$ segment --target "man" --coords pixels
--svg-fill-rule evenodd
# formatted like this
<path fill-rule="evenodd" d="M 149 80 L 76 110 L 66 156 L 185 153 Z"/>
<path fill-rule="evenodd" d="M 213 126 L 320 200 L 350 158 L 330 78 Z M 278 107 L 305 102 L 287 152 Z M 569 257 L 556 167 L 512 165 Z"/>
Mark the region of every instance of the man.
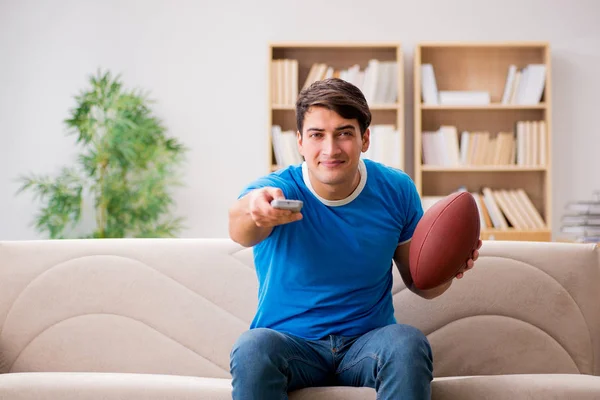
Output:
<path fill-rule="evenodd" d="M 231 351 L 231 371 L 233 379 L 233 399 L 238 400 L 272 400 L 287 399 L 287 392 L 305 387 L 326 386 L 366 386 L 375 388 L 379 399 L 429 399 L 433 373 L 431 348 L 426 337 L 417 328 L 396 323 L 391 295 L 393 258 L 407 287 L 416 294 L 428 299 L 441 295 L 452 283 L 427 291 L 418 290 L 413 284 L 408 263 L 410 239 L 423 212 L 420 199 L 412 180 L 403 172 L 360 157 L 369 148 L 371 115 L 363 93 L 352 84 L 336 78 L 317 82 L 301 92 L 296 104 L 298 147 L 306 162 L 273 173 L 250 184 L 230 211 L 229 233 L 232 239 L 245 246 L 254 246 L 254 256 L 259 285 L 258 308 L 250 330 L 241 335 Z M 300 213 L 272 208 L 270 201 L 279 198 L 303 200 L 304 206 Z M 479 254 L 476 249 L 465 267 L 456 277 L 461 278 L 466 270 L 472 268 Z"/>

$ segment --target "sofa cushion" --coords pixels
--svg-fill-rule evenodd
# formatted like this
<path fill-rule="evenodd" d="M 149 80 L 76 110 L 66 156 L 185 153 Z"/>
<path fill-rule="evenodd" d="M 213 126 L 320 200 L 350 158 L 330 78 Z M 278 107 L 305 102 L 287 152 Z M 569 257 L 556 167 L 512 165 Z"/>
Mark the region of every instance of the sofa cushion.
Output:
<path fill-rule="evenodd" d="M 0 398 L 15 400 L 81 400 L 163 400 L 167 398 L 173 400 L 231 400 L 231 381 L 227 379 L 147 374 L 101 373 L 14 373 L 0 375 Z M 432 400 L 496 400 L 515 399 L 539 400 L 566 399 L 590 400 L 600 398 L 600 377 L 584 375 L 548 374 L 546 375 L 515 375 L 436 378 L 432 384 Z M 302 389 L 290 394 L 289 400 L 376 400 L 376 395 L 372 388 L 335 387 Z"/>
<path fill-rule="evenodd" d="M 162 400 L 166 399 L 181 400 L 198 400 L 202 399 L 221 400 L 231 400 L 231 379 L 206 378 L 170 375 L 146 374 L 109 373 L 88 373 L 34 372 L 32 373 L 14 373 L 0 375 L 0 399 L 21 400 L 126 400 Z"/>
<path fill-rule="evenodd" d="M 432 384 L 432 400 L 528 400 L 562 400 L 566 399 L 589 400 L 596 400 L 600 398 L 600 377 L 588 375 L 552 374 L 530 374 L 526 375 L 507 375 L 435 378 Z M 367 388 L 328 387 L 326 388 L 309 388 L 300 390 L 290 395 L 290 400 L 376 400 L 375 390 Z"/>
<path fill-rule="evenodd" d="M 526 374 L 522 375 L 507 375 L 435 378 L 432 387 L 432 400 L 439 400 L 503 400 L 507 399 L 516 400 L 562 400 L 566 399 L 589 400 L 600 398 L 600 377 L 588 375 L 552 374 Z"/>

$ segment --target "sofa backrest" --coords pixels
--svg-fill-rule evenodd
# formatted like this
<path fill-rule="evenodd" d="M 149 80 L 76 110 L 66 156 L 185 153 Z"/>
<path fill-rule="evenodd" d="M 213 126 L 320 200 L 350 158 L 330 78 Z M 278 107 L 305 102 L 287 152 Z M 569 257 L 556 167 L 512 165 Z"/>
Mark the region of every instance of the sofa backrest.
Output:
<path fill-rule="evenodd" d="M 481 256 L 474 269 L 468 272 L 463 279 L 454 281 L 451 287 L 444 295 L 429 301 L 413 295 L 400 284 L 394 288 L 394 303 L 398 322 L 412 324 L 422 330 L 428 337 L 434 352 L 434 368 L 436 376 L 452 376 L 529 373 L 581 373 L 598 375 L 600 371 L 600 279 L 599 252 L 595 245 L 564 243 L 485 241 L 482 247 Z"/>
<path fill-rule="evenodd" d="M 229 377 L 229 351 L 236 338 L 248 328 L 255 309 L 257 288 L 251 249 L 244 249 L 229 240 L 209 239 L 127 239 L 123 240 L 109 240 L 0 242 L 0 372 L 36 371 L 81 371 L 158 373 L 215 377 Z"/>
<path fill-rule="evenodd" d="M 156 373 L 221 377 L 229 377 L 229 353 L 237 337 L 247 329 L 255 311 L 257 286 L 251 251 L 225 239 L 127 239 L 109 240 L 0 242 L 0 372 L 39 371 L 83 371 Z M 600 271 L 596 246 L 555 243 L 485 242 L 476 268 L 454 284 L 446 294 L 434 300 L 424 300 L 406 290 L 395 268 L 394 301 L 398 322 L 414 325 L 427 334 L 434 350 L 435 376 L 553 372 L 598 374 L 600 370 Z"/>

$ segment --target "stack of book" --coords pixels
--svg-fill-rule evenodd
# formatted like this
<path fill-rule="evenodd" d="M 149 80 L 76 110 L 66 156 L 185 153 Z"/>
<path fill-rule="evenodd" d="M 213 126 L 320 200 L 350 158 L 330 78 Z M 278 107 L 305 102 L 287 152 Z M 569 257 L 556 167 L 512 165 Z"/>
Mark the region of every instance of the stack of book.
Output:
<path fill-rule="evenodd" d="M 397 88 L 398 82 L 398 70 L 396 61 L 387 61 L 371 59 L 363 70 L 358 64 L 351 65 L 346 69 L 337 69 L 325 63 L 314 63 L 311 67 L 302 89 L 306 88 L 316 81 L 332 77 L 339 78 L 351 83 L 361 89 L 369 105 L 393 104 L 397 102 L 398 92 Z"/>
<path fill-rule="evenodd" d="M 295 103 L 298 96 L 298 83 L 299 65 L 298 60 L 292 59 L 279 59 L 277 60 L 272 60 L 271 87 L 271 97 L 272 103 L 281 106 L 293 106 Z"/>
<path fill-rule="evenodd" d="M 533 105 L 538 104 L 542 98 L 546 80 L 546 66 L 543 64 L 527 64 L 520 69 L 514 64 L 509 65 L 504 89 L 500 104 Z M 433 64 L 421 64 L 421 86 L 423 101 L 425 105 L 485 105 L 490 104 L 490 92 L 486 90 L 439 90 L 438 87 Z"/>
<path fill-rule="evenodd" d="M 589 201 L 579 201 L 569 202 L 565 208 L 565 213 L 561 219 L 561 233 L 565 239 L 572 241 L 584 243 L 600 243 L 600 191 L 594 192 L 595 200 Z"/>
<path fill-rule="evenodd" d="M 505 230 L 512 229 L 528 231 L 541 230 L 547 229 L 547 225 L 539 212 L 536 208 L 524 189 L 492 189 L 488 187 L 483 187 L 481 192 L 471 192 L 477 205 L 480 216 L 481 230 L 492 229 Z M 446 196 L 424 196 L 422 199 L 422 206 L 425 211 L 438 201 Z M 458 191 L 466 191 L 466 188 L 459 188 Z"/>
<path fill-rule="evenodd" d="M 273 150 L 277 166 L 281 168 L 291 165 L 296 165 L 302 163 L 304 160 L 298 149 L 297 140 L 297 133 L 293 130 L 283 130 L 280 125 L 273 125 L 271 130 Z"/>
<path fill-rule="evenodd" d="M 401 157 L 402 147 L 400 131 L 396 129 L 395 125 L 387 124 L 378 124 L 370 126 L 370 144 L 369 148 L 365 153 L 361 153 L 361 157 L 373 160 L 394 168 L 401 169 Z"/>
<path fill-rule="evenodd" d="M 515 65 L 511 64 L 508 69 L 507 77 L 501 103 L 504 104 L 531 105 L 539 103 L 543 94 L 546 78 L 546 66 L 543 64 L 529 64 L 520 69 Z"/>
<path fill-rule="evenodd" d="M 547 161 L 547 138 L 545 121 L 517 121 L 515 125 L 515 132 L 499 132 L 493 133 L 485 131 L 462 131 L 459 136 L 457 126 L 443 125 L 436 131 L 426 131 L 422 133 L 422 152 L 424 165 L 448 166 L 497 165 L 534 166 L 545 166 Z"/>

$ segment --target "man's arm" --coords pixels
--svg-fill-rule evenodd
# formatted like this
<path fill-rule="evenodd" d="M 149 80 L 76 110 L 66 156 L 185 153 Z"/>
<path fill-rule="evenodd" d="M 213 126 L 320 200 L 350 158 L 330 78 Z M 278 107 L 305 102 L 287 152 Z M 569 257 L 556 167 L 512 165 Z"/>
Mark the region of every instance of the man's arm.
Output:
<path fill-rule="evenodd" d="M 303 216 L 299 213 L 295 213 L 287 210 L 281 210 L 273 208 L 269 203 L 276 198 L 284 199 L 284 195 L 281 189 L 273 187 L 265 187 L 253 190 L 236 202 L 229 210 L 229 234 L 232 240 L 246 247 L 250 247 L 256 245 L 269 236 L 275 226 L 300 220 Z"/>
<path fill-rule="evenodd" d="M 409 261 L 410 248 L 411 240 L 397 247 L 393 257 L 402 278 L 406 286 L 414 293 L 426 299 L 432 299 L 441 295 L 451 286 L 453 279 L 435 288 L 428 290 L 421 290 L 415 287 L 410 270 Z M 482 245 L 482 241 L 479 240 L 475 249 L 464 267 L 457 273 L 456 278 L 461 279 L 464 275 L 465 272 L 473 268 L 475 262 L 479 256 L 479 250 Z"/>
<path fill-rule="evenodd" d="M 410 247 L 411 241 L 402 244 L 397 247 L 393 257 L 402 278 L 407 288 L 417 295 L 426 299 L 432 299 L 441 295 L 451 286 L 452 280 L 435 288 L 427 290 L 421 290 L 415 287 L 412 276 L 410 271 L 409 262 Z"/>

